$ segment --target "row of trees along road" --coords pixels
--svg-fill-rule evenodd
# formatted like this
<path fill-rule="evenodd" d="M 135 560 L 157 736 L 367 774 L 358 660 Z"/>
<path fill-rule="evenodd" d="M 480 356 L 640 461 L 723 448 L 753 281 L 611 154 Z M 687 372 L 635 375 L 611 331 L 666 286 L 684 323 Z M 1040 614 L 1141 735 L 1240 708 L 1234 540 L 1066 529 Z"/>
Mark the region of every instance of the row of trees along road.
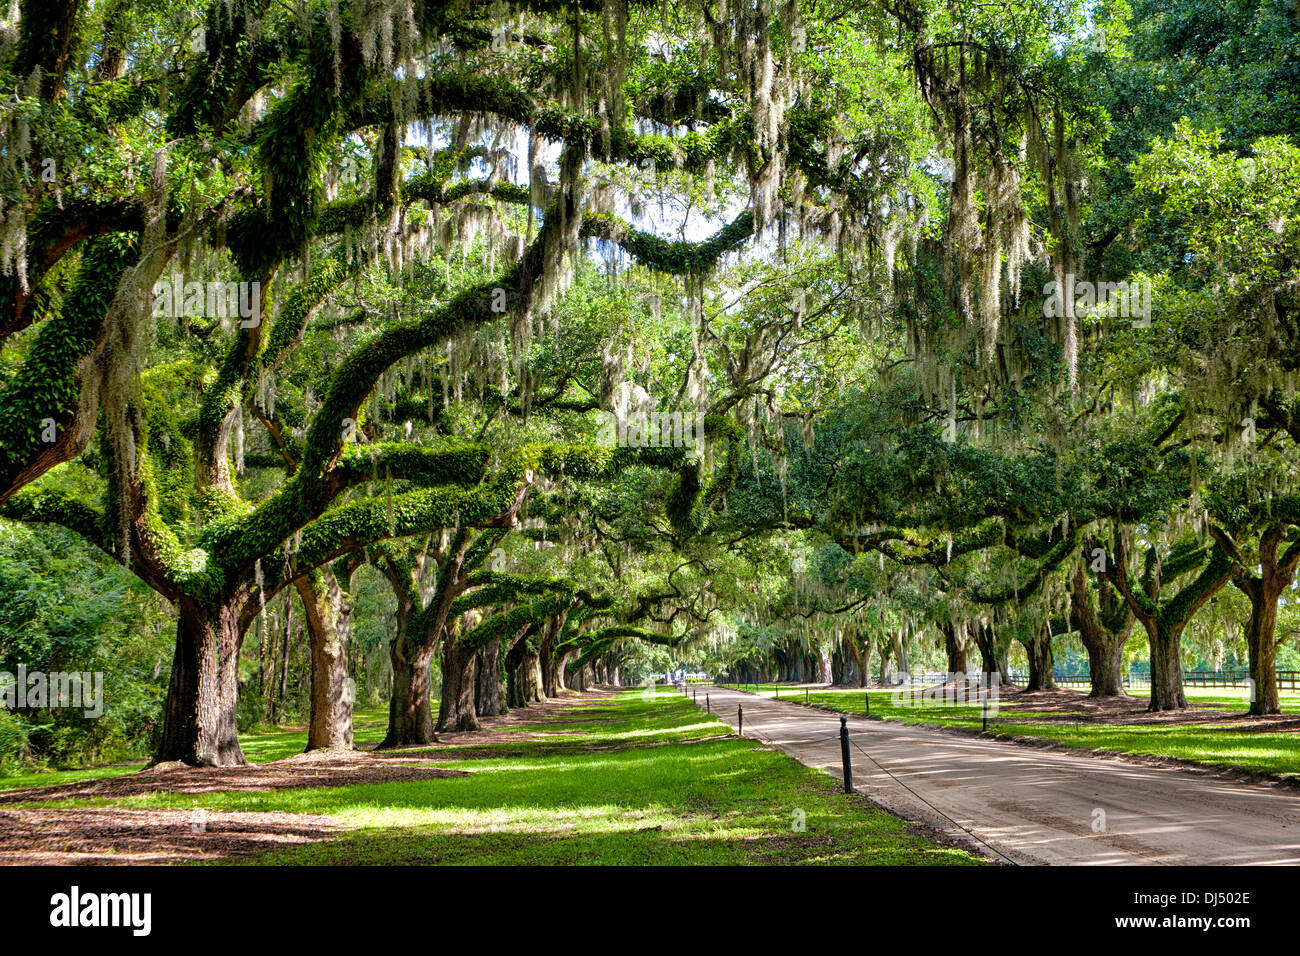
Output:
<path fill-rule="evenodd" d="M 1033 58 L 999 58 L 991 81 L 972 52 L 969 83 L 948 91 L 969 103 L 993 81 L 998 98 L 965 113 L 980 139 L 1020 138 L 1019 176 L 1038 176 L 1031 200 L 999 217 L 996 163 L 983 186 L 980 222 L 962 226 L 961 129 L 944 229 L 932 244 L 921 241 L 888 292 L 897 307 L 873 327 L 879 351 L 849 400 L 815 411 L 815 428 L 773 416 L 772 443 L 797 450 L 765 491 L 756 465 L 746 529 L 779 526 L 808 533 L 786 564 L 787 584 L 743 615 L 741 640 L 715 659 L 734 677 L 865 680 L 873 650 L 885 679 L 914 652 L 937 648 L 949 671 L 966 671 L 968 654 L 978 652 L 982 671 L 1007 673 L 1007 647 L 1020 643 L 1032 690 L 1052 686 L 1051 639 L 1073 635 L 1088 656 L 1094 696 L 1123 696 L 1123 664 L 1138 652 L 1129 638 L 1145 637 L 1153 711 L 1186 707 L 1181 670 L 1195 659 L 1221 658 L 1225 633 L 1245 650 L 1255 690 L 1251 712 L 1276 714 L 1278 636 L 1294 635 L 1294 581 L 1300 546 L 1295 526 L 1296 182 L 1295 13 L 1278 7 L 1148 4 L 1118 22 L 1096 23 L 1076 47 Z M 1090 290 L 1120 281 L 1154 301 L 1150 314 L 1114 313 L 1052 298 L 1073 277 Z M 1064 84 L 1048 121 L 1031 91 L 1047 75 Z M 964 241 L 980 251 L 974 270 L 975 297 L 958 248 Z M 984 34 L 953 44 L 973 50 L 1001 49 Z M 1032 252 L 1015 268 L 1024 242 Z"/>
<path fill-rule="evenodd" d="M 1076 632 L 1089 653 L 1096 694 L 1117 694 L 1126 639 L 1139 626 L 1149 642 L 1153 709 L 1182 708 L 1182 636 L 1228 588 L 1249 604 L 1246 638 L 1261 711 L 1275 710 L 1276 620 L 1300 558 L 1294 501 L 1297 189 L 1294 12 L 1262 3 L 1097 10 L 1082 4 L 740 0 L 445 3 L 217 0 L 197 16 L 185 5 L 30 1 L 6 22 L 0 50 L 4 111 L 0 508 L 8 520 L 66 526 L 128 569 L 174 608 L 176 639 L 156 759 L 241 764 L 236 722 L 243 641 L 271 603 L 297 598 L 310 645 L 310 748 L 352 745 L 349 645 L 360 578 L 392 587 L 390 746 L 415 743 L 616 670 L 640 644 L 719 653 L 754 628 L 812 620 L 865 680 L 871 648 L 900 667 L 922 620 L 935 623 L 952 665 L 975 643 L 985 669 L 1003 669 L 1011 639 L 1024 645 L 1034 688 L 1051 684 L 1051 636 Z M 1155 321 L 1050 301 L 1076 277 L 1145 289 Z M 431 706 L 434 659 L 443 677 L 436 723 Z"/>

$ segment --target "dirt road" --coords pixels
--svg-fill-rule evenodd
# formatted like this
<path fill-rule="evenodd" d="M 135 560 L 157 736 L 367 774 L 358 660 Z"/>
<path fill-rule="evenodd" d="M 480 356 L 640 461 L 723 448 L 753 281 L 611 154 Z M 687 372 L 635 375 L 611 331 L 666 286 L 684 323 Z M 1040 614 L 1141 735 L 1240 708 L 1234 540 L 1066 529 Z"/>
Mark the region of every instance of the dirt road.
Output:
<path fill-rule="evenodd" d="M 972 837 L 1020 864 L 1300 864 L 1300 795 L 1291 789 L 1235 780 L 1217 773 L 1150 766 L 1123 760 L 1026 747 L 1012 743 L 849 716 L 848 723 L 854 787 L 897 813 L 941 829 L 968 843 Z M 738 704 L 744 707 L 744 735 L 773 745 L 811 767 L 823 769 L 842 779 L 838 715 L 720 687 L 708 687 L 713 713 L 736 728 Z M 699 688 L 699 705 L 704 707 L 705 689 Z"/>

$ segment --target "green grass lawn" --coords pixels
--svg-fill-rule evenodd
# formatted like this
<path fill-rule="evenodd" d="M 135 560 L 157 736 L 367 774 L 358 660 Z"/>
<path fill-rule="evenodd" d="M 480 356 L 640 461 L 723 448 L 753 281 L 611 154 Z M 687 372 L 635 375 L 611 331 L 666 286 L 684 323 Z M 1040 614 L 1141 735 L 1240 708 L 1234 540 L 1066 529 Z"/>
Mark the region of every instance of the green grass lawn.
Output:
<path fill-rule="evenodd" d="M 0 791 L 36 787 L 52 786 L 83 781 L 121 776 L 135 772 L 144 766 L 144 761 L 99 767 L 48 771 L 26 771 L 0 777 Z"/>
<path fill-rule="evenodd" d="M 1273 732 L 1204 723 L 1169 725 L 1135 723 L 1105 724 L 1062 722 L 1060 716 L 1032 709 L 1032 703 L 1018 704 L 1003 698 L 990 721 L 990 730 L 1000 733 L 1049 739 L 1064 746 L 1101 749 L 1139 755 L 1166 756 L 1260 772 L 1291 776 L 1300 775 L 1300 734 L 1293 732 Z M 914 725 L 923 724 L 979 729 L 982 725 L 981 706 L 974 704 L 911 703 L 906 696 L 896 701 L 891 690 L 811 690 L 763 683 L 757 687 L 760 695 L 810 703 L 844 713 L 863 714 L 867 709 L 866 696 L 870 696 L 870 716 Z M 1222 709 L 1246 711 L 1245 693 L 1197 689 L 1186 693 L 1190 700 Z M 1300 694 L 1283 694 L 1282 706 L 1284 713 L 1300 713 Z M 755 685 L 745 685 L 742 689 L 753 690 Z"/>
<path fill-rule="evenodd" d="M 260 727 L 240 734 L 241 746 L 249 763 L 259 763 L 280 759 L 305 751 L 308 730 L 305 725 L 287 727 Z M 145 760 L 110 766 L 67 770 L 23 772 L 0 777 L 0 790 L 50 786 L 87 780 L 115 777 L 133 773 L 145 766 Z M 388 716 L 387 706 L 358 709 L 354 714 L 354 738 L 356 743 L 378 743 L 385 735 Z M 432 703 L 435 713 L 439 702 L 435 699 Z"/>
<path fill-rule="evenodd" d="M 267 864 L 652 864 L 805 863 L 872 864 L 974 864 L 982 862 L 965 852 L 935 844 L 894 817 L 838 792 L 833 777 L 804 767 L 783 754 L 732 736 L 729 729 L 668 687 L 651 696 L 637 688 L 596 704 L 579 705 L 511 731 L 521 733 L 517 744 L 425 748 L 423 765 L 466 771 L 467 776 L 326 788 L 191 794 L 161 791 L 111 802 L 111 806 L 297 812 L 327 815 L 347 828 L 336 840 L 270 852 L 254 861 Z"/>
<path fill-rule="evenodd" d="M 1223 709 L 1247 711 L 1248 707 L 1248 696 L 1245 690 L 1234 691 L 1223 689 L 1186 688 L 1185 693 L 1190 703 L 1203 704 Z M 1300 713 L 1300 693 L 1282 692 L 1279 695 L 1282 713 Z M 1146 699 L 1148 695 L 1143 694 L 1141 699 Z"/>
<path fill-rule="evenodd" d="M 250 763 L 264 763 L 301 753 L 305 750 L 307 739 L 307 729 L 305 725 L 292 727 L 260 727 L 240 734 L 240 745 Z M 357 709 L 354 713 L 354 743 L 359 744 L 377 744 L 385 737 L 388 718 L 387 705 L 380 707 Z M 439 703 L 435 699 L 432 703 L 435 714 Z"/>

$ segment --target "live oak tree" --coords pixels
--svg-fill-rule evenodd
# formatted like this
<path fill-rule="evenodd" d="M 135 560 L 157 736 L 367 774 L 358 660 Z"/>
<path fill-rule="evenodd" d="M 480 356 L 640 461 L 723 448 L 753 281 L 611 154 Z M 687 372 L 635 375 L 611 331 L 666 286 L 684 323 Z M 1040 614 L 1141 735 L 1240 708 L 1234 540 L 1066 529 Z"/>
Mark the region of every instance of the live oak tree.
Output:
<path fill-rule="evenodd" d="M 311 747 L 349 746 L 351 581 L 367 562 L 383 571 L 397 596 L 390 745 L 432 739 L 430 665 L 441 650 L 444 727 L 555 692 L 590 667 L 609 677 L 633 640 L 674 646 L 740 632 L 755 639 L 737 665 L 823 678 L 846 653 L 866 680 L 872 642 L 895 667 L 922 626 L 943 637 L 950 671 L 979 649 L 983 669 L 1003 672 L 1010 634 L 1023 640 L 1034 687 L 1051 683 L 1051 637 L 1074 631 L 1089 654 L 1095 695 L 1121 694 L 1125 636 L 1139 623 L 1151 644 L 1153 710 L 1182 706 L 1181 637 L 1229 580 L 1250 599 L 1248 642 L 1262 710 L 1274 709 L 1275 612 L 1295 570 L 1289 485 L 1300 413 L 1295 387 L 1297 170 L 1294 17 L 1276 5 L 1139 2 L 1134 11 L 1039 3 L 549 0 L 436 4 L 219 0 L 207 6 L 25 2 L 0 32 L 0 124 L 0 503 L 7 517 L 72 526 L 175 605 L 177 636 L 160 760 L 241 762 L 234 719 L 241 641 L 270 603 L 296 594 L 311 641 Z M 1157 307 L 1153 324 L 1077 308 L 1044 309 L 1045 285 L 1074 275 L 1151 282 Z M 600 434 L 661 411 L 704 415 L 700 456 L 602 448 Z M 247 315 L 187 306 L 186 281 L 247 289 Z M 802 554 L 839 548 L 835 574 L 812 573 L 783 552 L 791 540 Z M 525 544 L 543 549 L 507 573 L 489 564 L 495 549 L 522 558 Z M 154 288 L 168 289 L 180 315 L 155 316 Z"/>
<path fill-rule="evenodd" d="M 1264 456 L 1233 471 L 1216 477 L 1208 494 L 1207 509 L 1213 521 L 1211 531 L 1222 550 L 1233 559 L 1232 583 L 1249 600 L 1250 614 L 1244 630 L 1250 666 L 1251 690 L 1250 712 L 1254 714 L 1280 714 L 1276 667 L 1278 605 L 1293 584 L 1300 561 L 1300 499 L 1294 494 L 1292 473 L 1285 461 L 1269 460 L 1265 451 Z"/>
<path fill-rule="evenodd" d="M 244 631 L 267 595 L 289 582 L 279 568 L 288 563 L 294 579 L 371 540 L 453 522 L 508 522 L 530 480 L 526 462 L 516 462 L 491 484 L 480 484 L 483 462 L 476 451 L 428 452 L 400 447 L 367 451 L 366 464 L 402 479 L 405 460 L 472 487 L 400 497 L 393 509 L 357 500 L 330 511 L 334 498 L 360 478 L 345 446 L 360 407 L 386 368 L 504 311 L 525 323 L 555 290 L 557 265 L 581 232 L 576 176 L 585 156 L 630 162 L 643 158 L 674 165 L 669 140 L 631 133 L 621 112 L 606 139 L 584 115 L 582 56 L 568 56 L 579 75 L 563 76 L 561 102 L 547 101 L 547 83 L 536 99 L 508 87 L 512 63 L 471 94 L 435 44 L 456 41 L 489 75 L 496 64 L 483 30 L 429 8 L 419 22 L 404 6 L 365 13 L 328 5 L 290 18 L 256 6 L 215 4 L 207 14 L 205 48 L 187 59 L 184 85 L 170 92 L 163 116 L 170 131 L 210 147 L 216 134 L 245 142 L 244 166 L 222 171 L 233 180 L 260 166 L 264 189 L 247 184 L 173 215 L 164 148 L 156 149 L 147 202 L 138 200 L 148 267 L 136 267 L 139 242 L 105 238 L 81 267 L 86 280 L 99 275 L 103 292 L 74 288 L 76 308 L 92 310 L 90 337 L 59 356 L 78 368 L 116 322 L 117 352 L 106 355 L 113 406 L 105 411 L 108 515 L 88 522 L 75 504 L 42 493 L 15 505 L 20 517 L 77 523 L 178 605 L 178 639 L 160 758 L 217 764 L 241 761 L 233 720 L 237 653 Z M 231 476 L 229 453 L 235 419 L 295 345 L 323 298 L 375 251 L 400 259 L 421 233 L 421 222 L 374 231 L 381 219 L 392 224 L 410 202 L 441 204 L 455 199 L 441 191 L 451 170 L 435 165 L 422 182 L 401 181 L 400 143 L 410 122 L 482 111 L 484 91 L 496 94 L 494 113 L 564 145 L 558 194 L 536 235 L 493 281 L 465 289 L 423 318 L 393 324 L 348 358 L 332 376 L 285 483 L 261 503 L 244 502 Z M 151 290 L 171 254 L 198 232 L 217 249 L 225 242 L 234 270 L 264 288 L 286 258 L 303 256 L 305 242 L 327 243 L 280 309 L 265 306 L 240 322 L 214 380 L 205 382 L 193 439 L 195 489 L 202 502 L 202 537 L 179 536 L 160 511 L 140 386 L 133 379 Z M 39 337 L 5 407 L 27 444 L 7 449 L 15 486 L 81 449 L 89 384 L 49 411 L 57 434 L 76 433 L 50 454 L 39 446 L 38 390 L 56 381 L 48 367 L 38 377 Z M 321 176 L 350 133 L 375 129 L 373 183 L 368 194 L 327 205 Z M 753 217 L 742 216 L 739 225 L 711 244 L 657 243 L 609 219 L 596 221 L 599 230 L 680 271 L 695 270 L 745 237 Z M 533 190 L 495 190 L 510 202 L 543 201 L 548 185 L 534 178 Z M 15 313 L 20 313 L 32 275 L 14 275 Z M 707 142 L 681 164 L 699 169 L 714 156 Z M 418 61 L 435 68 L 420 81 L 408 66 Z M 161 92 L 161 81 L 146 75 L 133 81 Z M 241 133 L 235 119 L 247 108 L 248 129 Z M 152 96 L 128 109 L 153 111 Z M 40 20 L 27 18 L 25 30 L 39 30 Z M 39 91 L 46 98 L 59 95 L 57 86 Z M 72 16 L 66 30 L 82 29 Z"/>
<path fill-rule="evenodd" d="M 1089 570 L 1104 556 L 1085 549 L 1072 561 L 1069 584 L 1070 594 L 1070 621 L 1088 655 L 1092 697 L 1125 697 L 1123 661 L 1126 642 L 1132 630 L 1134 619 L 1132 610 L 1105 576 Z"/>

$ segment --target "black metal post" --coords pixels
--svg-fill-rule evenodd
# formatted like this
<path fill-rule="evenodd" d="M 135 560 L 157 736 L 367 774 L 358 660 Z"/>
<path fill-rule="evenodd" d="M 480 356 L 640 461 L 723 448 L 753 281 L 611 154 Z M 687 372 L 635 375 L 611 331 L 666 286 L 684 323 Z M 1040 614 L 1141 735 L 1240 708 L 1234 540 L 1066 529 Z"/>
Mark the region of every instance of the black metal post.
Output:
<path fill-rule="evenodd" d="M 805 705 L 809 704 L 809 689 L 805 687 Z"/>
<path fill-rule="evenodd" d="M 865 705 L 865 713 L 868 717 L 870 714 L 870 700 L 869 691 L 864 691 Z"/>
<path fill-rule="evenodd" d="M 710 696 L 706 691 L 706 712 L 711 714 L 711 709 Z"/>
<path fill-rule="evenodd" d="M 738 705 L 738 735 L 743 737 L 743 705 Z"/>
<path fill-rule="evenodd" d="M 840 737 L 843 767 L 844 789 L 845 793 L 853 793 L 852 774 L 846 716 L 840 716 L 841 725 L 840 732 Z"/>
<path fill-rule="evenodd" d="M 988 699 L 986 697 L 983 703 L 982 720 L 982 730 L 987 732 L 988 726 Z"/>

